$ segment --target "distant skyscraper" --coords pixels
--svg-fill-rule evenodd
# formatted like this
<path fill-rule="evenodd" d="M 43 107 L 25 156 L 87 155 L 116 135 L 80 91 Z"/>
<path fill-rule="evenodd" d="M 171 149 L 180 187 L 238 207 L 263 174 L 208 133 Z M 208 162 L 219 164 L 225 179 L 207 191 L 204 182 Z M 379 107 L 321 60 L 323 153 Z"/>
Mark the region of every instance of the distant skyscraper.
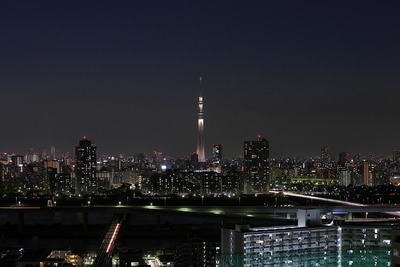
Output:
<path fill-rule="evenodd" d="M 4 175 L 5 177 L 5 168 L 4 163 L 3 165 L 0 161 L 0 183 L 4 182 L 5 181 L 4 177 L 5 179 Z"/>
<path fill-rule="evenodd" d="M 396 162 L 400 162 L 400 149 L 397 149 L 393 151 L 393 161 Z"/>
<path fill-rule="evenodd" d="M 369 162 L 365 160 L 363 163 L 363 185 L 372 186 L 373 186 L 372 181 L 372 174 L 369 169 Z"/>
<path fill-rule="evenodd" d="M 24 168 L 24 157 L 21 155 L 15 155 L 11 156 L 12 163 L 15 172 L 23 172 Z"/>
<path fill-rule="evenodd" d="M 359 163 L 360 161 L 360 155 L 361 154 L 357 153 L 353 155 L 353 162 L 355 163 Z"/>
<path fill-rule="evenodd" d="M 198 139 L 197 150 L 198 158 L 199 162 L 204 162 L 206 161 L 204 145 L 204 121 L 203 102 L 203 98 L 201 94 L 199 97 L 199 101 L 198 124 Z M 200 90 L 201 88 L 202 76 L 201 78 L 200 76 Z"/>
<path fill-rule="evenodd" d="M 56 151 L 55 146 L 51 146 L 51 155 L 52 159 L 55 159 L 56 157 Z"/>
<path fill-rule="evenodd" d="M 213 150 L 212 163 L 215 164 L 221 164 L 222 156 L 222 145 L 220 144 L 213 144 Z"/>
<path fill-rule="evenodd" d="M 29 153 L 25 155 L 24 160 L 26 164 L 30 164 L 32 163 L 39 162 L 40 160 L 40 156 L 39 154 L 32 151 L 30 152 Z"/>
<path fill-rule="evenodd" d="M 244 171 L 245 189 L 245 193 L 267 193 L 269 186 L 269 165 L 268 161 L 269 155 L 269 142 L 264 138 L 258 136 L 258 141 L 248 141 L 244 142 Z"/>
<path fill-rule="evenodd" d="M 328 163 L 329 161 L 329 148 L 326 146 L 322 146 L 321 151 L 321 162 L 324 163 Z"/>
<path fill-rule="evenodd" d="M 347 153 L 345 152 L 340 152 L 339 155 L 338 165 L 342 167 L 344 167 L 347 161 Z"/>
<path fill-rule="evenodd" d="M 199 166 L 198 161 L 199 163 L 198 158 L 198 154 L 194 152 L 194 154 L 193 152 L 190 156 L 190 167 L 193 169 L 198 169 L 198 164 Z"/>
<path fill-rule="evenodd" d="M 96 146 L 89 140 L 84 136 L 82 140 L 79 142 L 79 146 L 75 147 L 75 165 L 76 185 L 77 193 L 89 193 L 96 192 L 97 188 L 96 175 L 96 160 L 97 156 L 96 151 Z"/>
<path fill-rule="evenodd" d="M 222 151 L 222 145 L 220 144 L 213 144 L 212 164 L 212 170 L 213 170 L 219 173 L 221 172 Z"/>

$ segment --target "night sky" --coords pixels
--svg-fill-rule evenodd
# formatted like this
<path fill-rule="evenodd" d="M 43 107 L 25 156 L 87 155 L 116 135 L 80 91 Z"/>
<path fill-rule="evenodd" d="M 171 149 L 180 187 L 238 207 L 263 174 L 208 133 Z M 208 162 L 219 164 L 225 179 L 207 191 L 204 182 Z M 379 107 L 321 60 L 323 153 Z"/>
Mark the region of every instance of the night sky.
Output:
<path fill-rule="evenodd" d="M 209 158 L 212 143 L 222 143 L 225 156 L 238 156 L 243 154 L 243 141 L 256 139 L 258 133 L 269 139 L 271 156 L 319 156 L 321 145 L 327 145 L 335 156 L 336 152 L 389 154 L 400 145 L 400 1 L 178 1 L 79 1 L 1 0 L 0 5 L 0 96 L 1 106 L 0 151 L 24 153 L 31 149 L 48 149 L 53 145 L 60 151 L 71 151 L 84 134 L 96 143 L 100 154 L 132 154 L 160 150 L 166 155 L 185 157 L 196 150 L 197 135 L 197 101 L 199 93 L 199 76 L 203 77 L 203 94 L 205 102 L 205 129 L 206 153 Z"/>

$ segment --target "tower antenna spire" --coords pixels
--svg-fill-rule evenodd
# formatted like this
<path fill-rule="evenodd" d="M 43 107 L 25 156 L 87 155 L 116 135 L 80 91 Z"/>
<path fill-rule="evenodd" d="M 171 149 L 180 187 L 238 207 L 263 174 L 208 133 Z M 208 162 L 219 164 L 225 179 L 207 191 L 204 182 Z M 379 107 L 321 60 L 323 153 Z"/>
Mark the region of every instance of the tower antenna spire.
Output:
<path fill-rule="evenodd" d="M 199 79 L 199 95 L 202 96 L 202 76 L 200 76 Z"/>

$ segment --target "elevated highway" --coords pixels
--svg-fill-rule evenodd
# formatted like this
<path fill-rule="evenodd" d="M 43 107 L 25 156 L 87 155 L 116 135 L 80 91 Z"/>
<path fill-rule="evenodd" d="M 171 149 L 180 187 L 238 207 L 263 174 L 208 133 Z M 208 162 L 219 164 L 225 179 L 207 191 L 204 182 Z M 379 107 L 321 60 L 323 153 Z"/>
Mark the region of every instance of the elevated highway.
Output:
<path fill-rule="evenodd" d="M 324 212 L 371 212 L 400 214 L 400 205 L 353 205 L 349 206 L 345 205 L 341 205 L 337 205 L 321 206 L 323 205 L 315 206 L 310 205 L 306 206 L 127 206 L 123 205 L 113 206 L 103 206 L 81 207 L 70 206 L 56 207 L 20 207 L 14 208 L 0 207 L 0 213 L 6 212 L 15 213 L 33 212 L 39 214 L 42 212 L 77 212 L 90 213 L 99 212 L 111 214 L 130 214 L 142 212 L 158 214 L 156 213 L 193 214 L 199 214 L 217 216 L 257 216 L 261 216 L 273 213 L 281 213 L 294 212 L 300 209 L 310 209 L 317 208 Z"/>
<path fill-rule="evenodd" d="M 80 221 L 86 230 L 91 218 L 100 214 L 108 216 L 110 221 L 114 214 L 120 214 L 129 215 L 130 222 L 146 224 L 146 220 L 155 216 L 168 218 L 171 223 L 183 223 L 195 220 L 201 221 L 204 218 L 210 218 L 214 221 L 223 220 L 230 218 L 243 218 L 263 220 L 270 219 L 271 215 L 275 215 L 281 214 L 283 218 L 288 218 L 287 214 L 295 214 L 298 209 L 307 209 L 318 208 L 323 212 L 327 212 L 340 214 L 363 213 L 380 213 L 385 214 L 385 217 L 400 217 L 400 205 L 369 205 L 308 195 L 298 194 L 290 192 L 282 192 L 270 191 L 280 196 L 299 198 L 303 198 L 313 200 L 320 205 L 294 206 L 269 205 L 255 206 L 179 206 L 157 205 L 144 205 L 140 206 L 124 205 L 106 205 L 84 206 L 55 206 L 51 207 L 43 206 L 24 206 L 0 207 L 0 213 L 17 214 L 19 224 L 23 225 L 25 221 L 25 216 L 29 220 L 34 213 L 36 218 L 50 214 L 66 214 L 77 213 L 82 214 Z M 328 205 L 321 205 L 324 201 Z"/>

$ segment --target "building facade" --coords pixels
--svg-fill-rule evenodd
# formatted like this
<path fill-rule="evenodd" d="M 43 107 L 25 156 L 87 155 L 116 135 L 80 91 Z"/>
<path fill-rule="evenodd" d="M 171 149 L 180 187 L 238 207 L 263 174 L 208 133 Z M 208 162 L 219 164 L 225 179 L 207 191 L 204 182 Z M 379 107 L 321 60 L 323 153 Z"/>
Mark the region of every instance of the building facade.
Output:
<path fill-rule="evenodd" d="M 269 143 L 266 139 L 259 136 L 257 141 L 248 141 L 244 142 L 244 161 L 243 165 L 244 177 L 244 187 L 245 193 L 267 193 L 269 188 L 269 165 L 268 161 L 269 157 Z"/>
<path fill-rule="evenodd" d="M 212 242 L 203 240 L 201 241 L 194 241 L 189 242 L 181 243 L 177 245 L 175 253 L 175 266 L 178 267 L 196 266 L 197 267 L 215 267 L 217 262 L 217 256 L 219 252 L 219 242 Z"/>
<path fill-rule="evenodd" d="M 94 193 L 97 191 L 96 168 L 96 163 L 97 157 L 96 146 L 89 140 L 84 137 L 79 143 L 79 145 L 75 149 L 75 166 L 76 188 L 76 194 Z"/>
<path fill-rule="evenodd" d="M 212 170 L 216 172 L 221 173 L 222 155 L 222 145 L 220 144 L 213 144 L 212 151 L 212 163 L 211 161 L 212 167 L 211 165 Z"/>
<path fill-rule="evenodd" d="M 391 255 L 392 241 L 391 241 L 393 229 L 393 222 L 383 221 L 384 222 L 374 221 L 355 221 L 351 222 L 346 222 L 341 228 L 342 235 L 341 236 L 341 242 L 342 266 L 391 266 Z"/>
<path fill-rule="evenodd" d="M 341 231 L 339 227 L 333 226 L 324 226 L 319 223 L 319 212 L 300 210 L 298 215 L 299 221 L 298 225 L 292 226 L 260 227 L 252 228 L 247 225 L 236 226 L 235 229 L 222 229 L 221 238 L 221 255 L 218 262 L 219 266 L 223 267 L 228 266 L 260 267 L 279 266 L 340 266 L 340 240 Z"/>

